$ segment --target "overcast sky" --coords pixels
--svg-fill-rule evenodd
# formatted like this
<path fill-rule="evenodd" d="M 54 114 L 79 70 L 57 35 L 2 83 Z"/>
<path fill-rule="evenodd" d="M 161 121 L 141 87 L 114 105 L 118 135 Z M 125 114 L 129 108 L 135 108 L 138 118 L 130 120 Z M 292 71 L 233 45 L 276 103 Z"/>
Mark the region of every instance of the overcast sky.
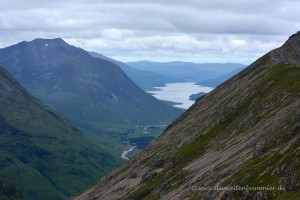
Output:
<path fill-rule="evenodd" d="M 278 47 L 292 34 L 300 30 L 300 0 L 294 0 L 175 0 L 51 0 L 47 1 L 39 0 L 0 0 L 0 48 L 5 47 L 23 41 L 29 41 L 35 38 L 62 38 L 69 43 L 87 50 L 96 51 L 110 57 L 123 61 L 145 60 L 164 61 L 172 61 L 177 60 L 197 62 L 237 62 L 249 64 L 257 58 L 272 49 Z"/>

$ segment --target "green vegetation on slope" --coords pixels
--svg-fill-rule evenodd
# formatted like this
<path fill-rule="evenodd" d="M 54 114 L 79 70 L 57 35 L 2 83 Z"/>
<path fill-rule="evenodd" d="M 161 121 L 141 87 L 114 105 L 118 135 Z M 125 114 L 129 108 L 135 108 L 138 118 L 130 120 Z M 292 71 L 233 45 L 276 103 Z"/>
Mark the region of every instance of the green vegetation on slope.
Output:
<path fill-rule="evenodd" d="M 297 178 L 300 174 L 299 166 L 300 166 L 300 153 L 299 149 L 300 143 L 299 133 L 300 133 L 299 115 L 299 111 L 295 111 L 295 118 L 287 119 L 281 130 L 274 130 L 264 144 L 260 146 L 256 156 L 255 156 L 238 172 L 229 178 L 224 183 L 224 185 L 228 185 L 233 184 L 246 187 L 247 186 L 251 187 L 268 186 L 277 188 L 280 186 L 284 187 L 289 193 L 285 191 L 277 191 L 277 190 L 265 192 L 266 196 L 269 196 L 270 199 L 277 199 L 288 198 L 293 199 L 299 196 L 300 192 L 298 189 L 300 182 Z M 272 100 L 273 103 L 277 103 L 278 107 L 286 105 L 293 102 L 293 98 L 297 98 L 300 99 L 300 68 L 297 66 L 293 66 L 281 64 L 273 67 L 270 73 L 268 68 L 263 68 L 263 72 L 268 73 L 267 77 L 264 82 L 260 85 L 259 89 L 260 93 L 253 95 L 250 99 L 255 99 L 254 105 Z M 266 112 L 258 116 L 258 120 L 265 117 L 271 112 Z M 294 141 L 289 147 L 281 144 L 286 144 L 293 139 Z M 258 191 L 250 191 L 249 196 L 253 196 Z M 285 103 L 282 98 L 283 94 L 287 96 L 284 97 L 288 99 Z M 236 192 L 235 196 L 240 196 L 242 192 Z M 279 149 L 274 150 L 275 147 Z"/>
<path fill-rule="evenodd" d="M 192 140 L 185 143 L 173 153 L 168 156 L 168 162 L 177 163 L 170 168 L 166 168 L 162 172 L 155 174 L 155 178 L 149 180 L 142 184 L 142 187 L 135 192 L 129 195 L 128 199 L 134 198 L 139 199 L 147 198 L 155 194 L 157 191 L 166 192 L 170 189 L 174 189 L 174 185 L 166 186 L 170 179 L 180 172 L 181 169 L 189 163 L 205 154 L 210 149 L 218 148 L 218 143 L 226 138 L 230 139 L 240 137 L 247 130 L 242 127 L 237 132 L 237 126 L 243 124 L 245 120 L 249 121 L 253 119 L 251 127 L 254 127 L 272 115 L 300 98 L 300 67 L 283 64 L 279 64 L 272 67 L 261 67 L 256 75 L 256 83 L 252 86 L 257 90 L 239 103 L 238 109 L 227 112 L 220 122 L 216 124 L 205 133 L 200 134 Z M 263 137 L 265 141 L 259 148 L 257 155 L 251 159 L 235 174 L 226 180 L 221 186 L 262 187 L 285 187 L 286 191 L 262 191 L 262 194 L 266 196 L 270 199 L 279 199 L 286 198 L 293 199 L 300 195 L 298 188 L 300 184 L 298 177 L 300 177 L 299 165 L 300 161 L 300 153 L 299 149 L 300 141 L 300 130 L 299 119 L 300 115 L 299 110 L 294 113 L 295 117 L 286 119 L 280 125 L 281 128 L 270 132 L 265 132 Z M 227 198 L 238 199 L 245 195 L 245 191 L 236 191 L 227 194 Z M 247 195 L 252 198 L 260 191 L 251 191 Z M 200 180 L 195 185 L 202 185 L 204 181 Z M 293 144 L 289 146 L 287 145 L 291 140 L 295 140 Z M 259 112 L 258 108 L 269 106 Z M 160 187 L 164 184 L 164 188 Z M 156 181 L 160 182 L 153 184 Z M 254 114 L 250 112 L 257 112 Z"/>
<path fill-rule="evenodd" d="M 19 192 L 14 184 L 8 180 L 1 177 L 0 178 L 0 200 L 19 200 L 23 199 L 23 197 L 21 193 Z"/>
<path fill-rule="evenodd" d="M 21 193 L 28 199 L 63 199 L 82 190 L 120 164 L 120 160 L 112 156 L 86 137 L 59 114 L 44 105 L 33 97 L 25 90 L 4 70 L 0 67 L 0 89 L 1 93 L 0 100 L 0 166 L 0 176 L 12 182 Z"/>

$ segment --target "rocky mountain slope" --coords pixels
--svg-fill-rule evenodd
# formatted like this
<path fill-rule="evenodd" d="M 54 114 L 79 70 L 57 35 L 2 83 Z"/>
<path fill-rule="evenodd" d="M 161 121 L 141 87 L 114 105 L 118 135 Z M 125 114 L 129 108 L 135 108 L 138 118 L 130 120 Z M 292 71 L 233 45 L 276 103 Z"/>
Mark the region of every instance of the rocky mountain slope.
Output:
<path fill-rule="evenodd" d="M 158 139 L 128 162 L 101 180 L 95 185 L 75 198 L 80 200 L 89 199 L 169 199 L 297 199 L 300 195 L 300 68 L 300 32 L 294 35 L 281 47 L 270 52 L 208 94 L 202 97 L 176 121 L 172 123 Z M 246 190 L 203 190 L 203 187 L 218 187 L 236 186 L 246 187 Z M 252 190 L 248 187 L 273 187 L 280 190 Z"/>
<path fill-rule="evenodd" d="M 110 171 L 121 163 L 120 159 L 111 155 L 97 145 L 92 141 L 85 138 L 84 134 L 78 130 L 58 113 L 49 108 L 33 97 L 10 76 L 6 70 L 0 67 L 0 199 L 41 199 L 45 200 L 60 199 L 64 199 L 81 191 L 98 179 Z"/>
<path fill-rule="evenodd" d="M 108 61 L 98 58 L 91 57 L 88 52 L 70 45 L 65 42 L 61 39 L 36 39 L 30 42 L 23 42 L 0 50 L 0 65 L 2 65 L 27 89 L 34 95 L 44 102 L 62 113 L 78 125 L 85 128 L 89 127 L 94 128 L 114 127 L 129 124 L 133 125 L 146 123 L 151 124 L 160 123 L 164 124 L 169 122 L 180 114 L 181 110 L 169 106 L 156 99 L 149 94 L 145 92 L 132 82 L 119 67 Z"/>

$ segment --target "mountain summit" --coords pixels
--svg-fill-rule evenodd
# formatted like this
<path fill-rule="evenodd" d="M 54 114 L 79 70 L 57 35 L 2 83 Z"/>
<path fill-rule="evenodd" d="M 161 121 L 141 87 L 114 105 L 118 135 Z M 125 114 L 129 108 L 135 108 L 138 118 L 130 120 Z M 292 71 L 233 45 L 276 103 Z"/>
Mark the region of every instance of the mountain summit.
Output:
<path fill-rule="evenodd" d="M 272 51 L 259 59 L 247 68 L 221 85 L 211 92 L 197 100 L 195 104 L 178 119 L 170 125 L 160 137 L 143 151 L 128 162 L 101 180 L 94 186 L 74 199 L 91 199 L 181 199 L 297 199 L 300 195 L 300 173 L 299 169 L 300 163 L 300 68 L 300 32 L 294 35 L 281 47 Z"/>
<path fill-rule="evenodd" d="M 4 66 L 24 87 L 37 97 L 49 105 L 62 113 L 74 122 L 83 127 L 114 127 L 126 124 L 134 125 L 139 124 L 168 123 L 179 114 L 181 110 L 169 106 L 156 99 L 141 89 L 132 82 L 119 67 L 108 61 L 98 58 L 91 57 L 88 52 L 70 45 L 59 38 L 57 39 L 36 39 L 30 42 L 23 42 L 0 50 L 0 64 Z"/>
<path fill-rule="evenodd" d="M 300 65 L 300 49 L 299 45 L 300 41 L 300 32 L 295 33 L 297 34 L 292 35 L 286 43 L 282 47 L 271 52 L 271 57 L 273 60 L 273 64 L 276 64 L 283 61 L 287 63 L 290 63 L 296 65 Z"/>

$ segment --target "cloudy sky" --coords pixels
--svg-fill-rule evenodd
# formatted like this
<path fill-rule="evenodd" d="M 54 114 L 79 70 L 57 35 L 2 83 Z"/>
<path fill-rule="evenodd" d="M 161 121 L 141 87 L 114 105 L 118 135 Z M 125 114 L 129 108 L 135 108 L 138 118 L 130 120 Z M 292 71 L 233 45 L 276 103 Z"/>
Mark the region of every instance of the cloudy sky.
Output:
<path fill-rule="evenodd" d="M 147 60 L 162 61 L 172 61 L 177 60 L 197 62 L 238 62 L 248 64 L 271 49 L 278 47 L 292 34 L 300 30 L 300 0 L 294 0 L 175 0 L 53 0 L 49 1 L 37 0 L 0 0 L 0 49 L 24 40 L 29 41 L 35 38 L 62 38 L 71 44 L 92 51 L 96 51 L 110 57 L 123 61 Z"/>

